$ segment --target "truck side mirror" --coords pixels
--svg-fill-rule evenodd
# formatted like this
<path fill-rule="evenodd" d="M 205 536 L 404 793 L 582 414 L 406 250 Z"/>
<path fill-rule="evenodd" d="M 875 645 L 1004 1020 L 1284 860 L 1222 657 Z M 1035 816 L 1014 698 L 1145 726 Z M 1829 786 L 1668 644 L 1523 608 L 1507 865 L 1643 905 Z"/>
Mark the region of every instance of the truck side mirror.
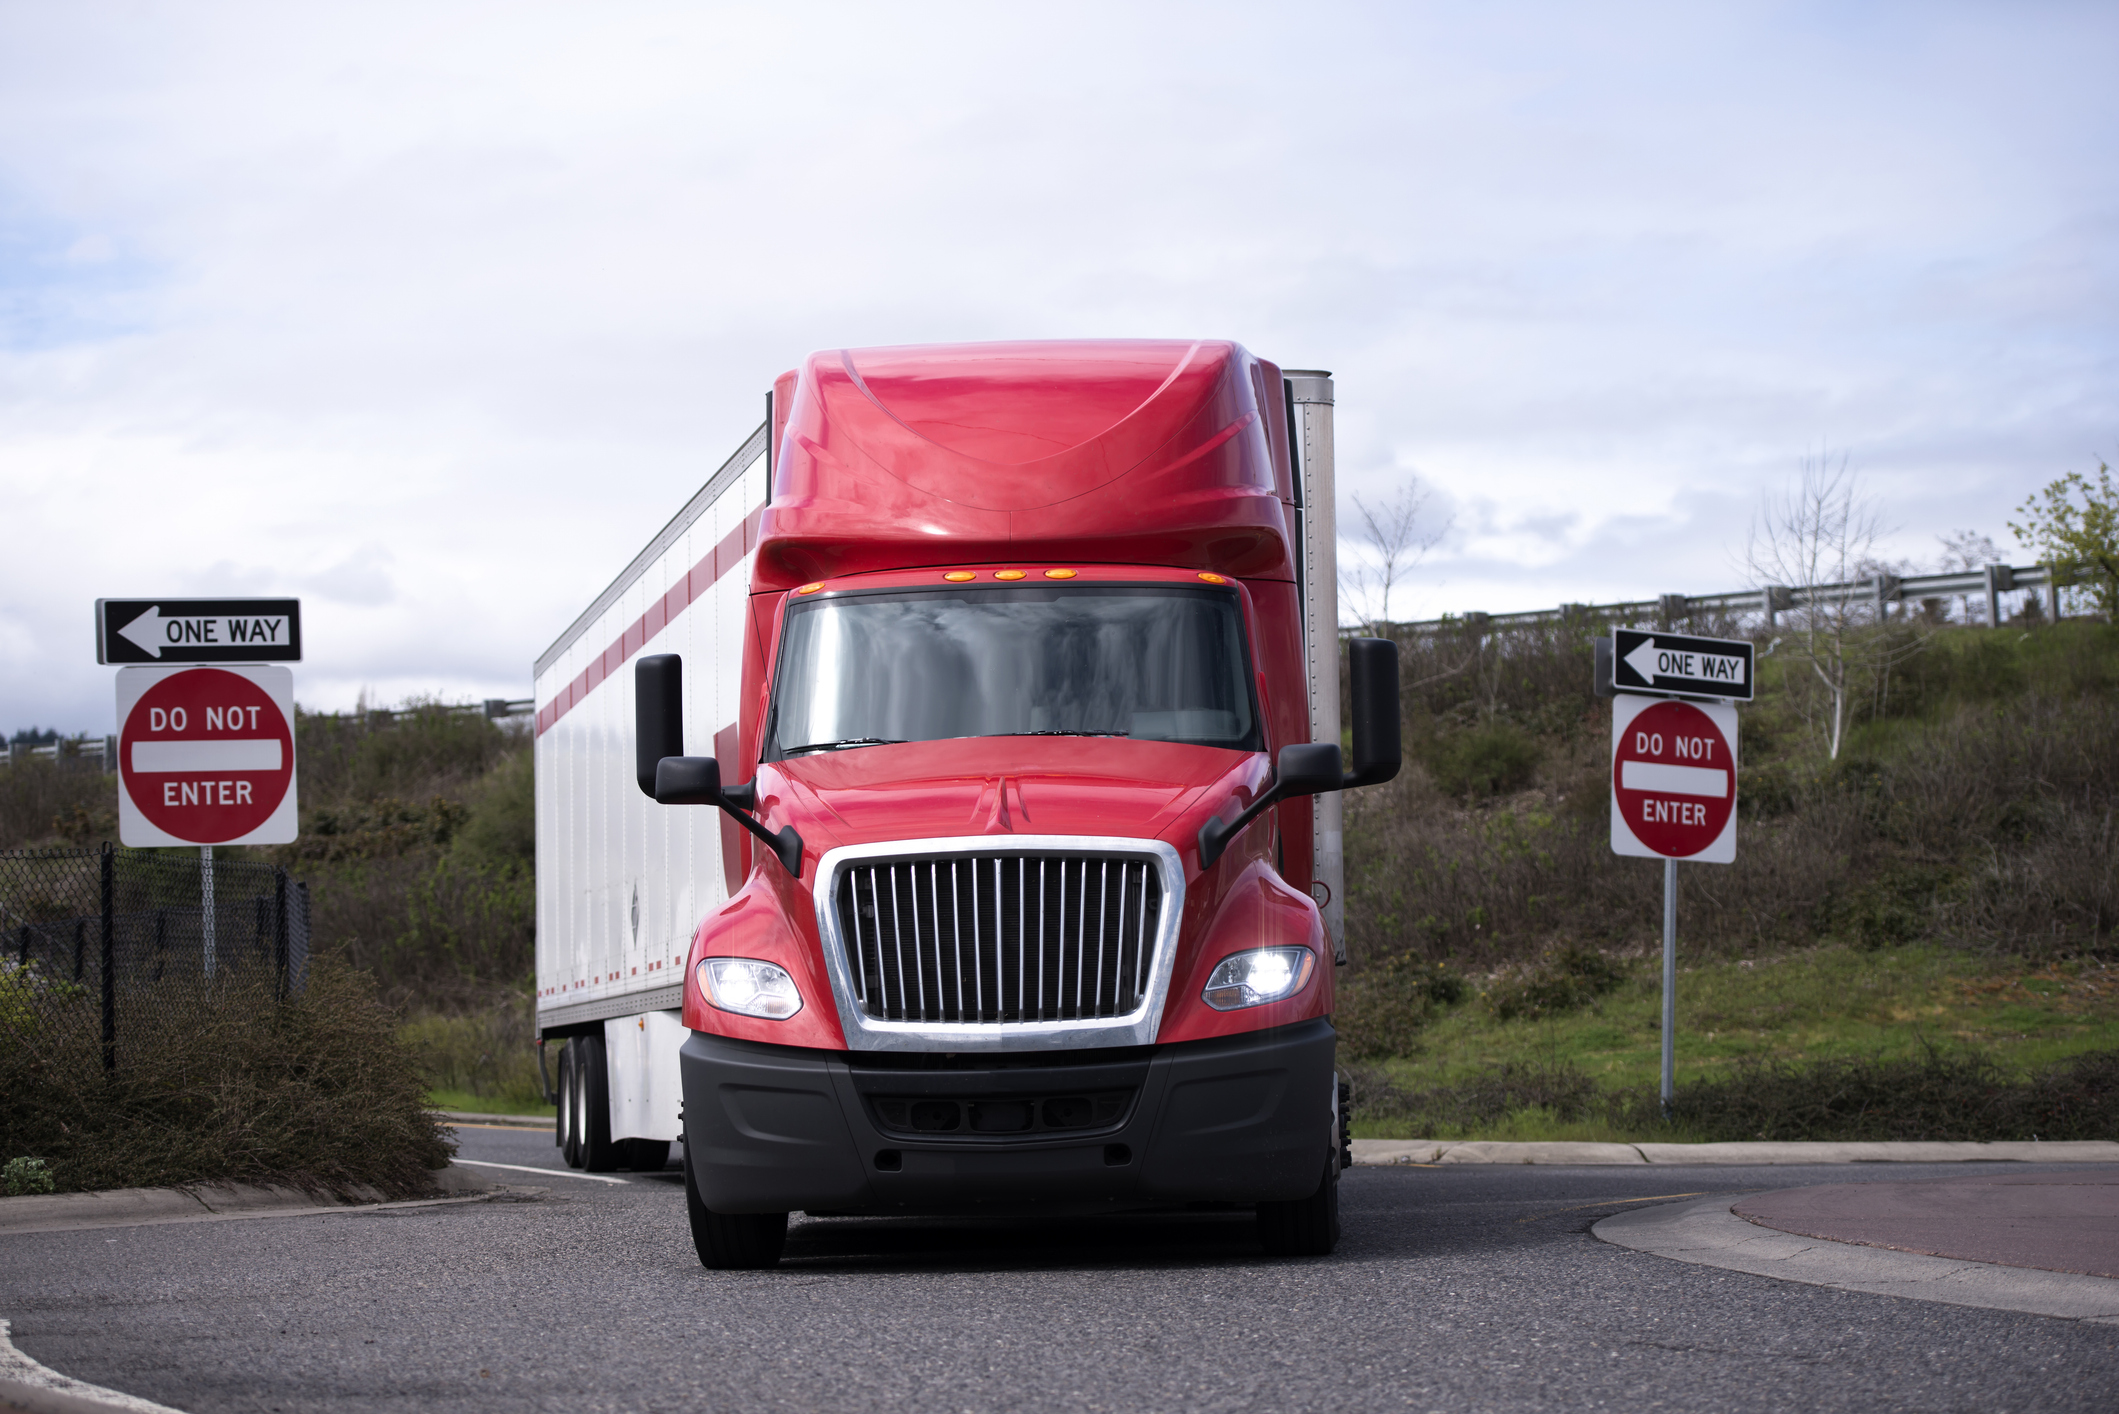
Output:
<path fill-rule="evenodd" d="M 640 657 L 635 668 L 636 726 L 636 780 L 641 790 L 652 799 L 662 799 L 658 793 L 658 765 L 666 757 L 683 757 L 682 680 L 681 657 L 673 653 Z"/>
<path fill-rule="evenodd" d="M 1342 760 L 1337 743 L 1311 743 L 1284 746 L 1278 754 L 1276 779 L 1272 793 L 1277 800 L 1319 794 L 1340 789 L 1342 781 Z"/>
<path fill-rule="evenodd" d="M 1383 638 L 1354 638 L 1349 641 L 1349 671 L 1353 769 L 1342 784 L 1348 788 L 1379 784 L 1395 778 L 1402 764 L 1399 658 L 1396 642 Z"/>
<path fill-rule="evenodd" d="M 1210 819 L 1201 828 L 1197 843 L 1202 870 L 1214 864 L 1229 843 L 1260 813 L 1279 800 L 1340 790 L 1342 779 L 1342 755 L 1337 743 L 1309 743 L 1283 746 L 1276 759 L 1276 774 L 1270 786 L 1232 820 Z"/>
<path fill-rule="evenodd" d="M 713 757 L 688 757 L 679 755 L 664 757 L 656 767 L 654 796 L 658 803 L 666 805 L 721 805 L 723 801 L 718 763 Z"/>

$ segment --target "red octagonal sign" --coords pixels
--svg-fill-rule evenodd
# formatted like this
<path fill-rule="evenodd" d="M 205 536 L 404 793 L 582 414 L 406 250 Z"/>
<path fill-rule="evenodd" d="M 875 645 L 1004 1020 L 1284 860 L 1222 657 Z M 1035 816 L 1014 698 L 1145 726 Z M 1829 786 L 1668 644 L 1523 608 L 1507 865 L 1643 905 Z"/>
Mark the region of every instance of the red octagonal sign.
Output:
<path fill-rule="evenodd" d="M 1735 825 L 1737 720 L 1734 707 L 1623 695 L 1614 698 L 1611 834 L 1613 851 L 1625 855 L 1731 864 L 1735 856 Z"/>
<path fill-rule="evenodd" d="M 298 836 L 290 669 L 272 666 L 125 668 L 119 673 L 120 837 L 127 846 L 267 844 L 291 842 Z"/>

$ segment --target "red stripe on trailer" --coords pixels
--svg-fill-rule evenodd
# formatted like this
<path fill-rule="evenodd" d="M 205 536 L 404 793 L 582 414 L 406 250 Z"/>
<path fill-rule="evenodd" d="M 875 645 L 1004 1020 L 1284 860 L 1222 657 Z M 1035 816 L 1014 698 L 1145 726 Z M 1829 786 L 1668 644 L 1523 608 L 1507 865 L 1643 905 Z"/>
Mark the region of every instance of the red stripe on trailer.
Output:
<path fill-rule="evenodd" d="M 541 737 L 596 687 L 618 670 L 693 602 L 700 598 L 724 575 L 738 568 L 756 543 L 765 505 L 761 503 L 634 622 L 626 627 L 588 667 L 538 711 L 534 719 L 534 734 Z"/>

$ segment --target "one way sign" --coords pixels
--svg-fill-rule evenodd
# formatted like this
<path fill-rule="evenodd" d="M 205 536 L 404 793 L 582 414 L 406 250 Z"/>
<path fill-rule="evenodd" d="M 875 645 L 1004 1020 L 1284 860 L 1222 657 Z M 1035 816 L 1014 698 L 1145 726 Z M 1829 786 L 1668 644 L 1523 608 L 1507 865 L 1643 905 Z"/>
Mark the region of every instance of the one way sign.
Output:
<path fill-rule="evenodd" d="M 147 600 L 101 599 L 96 601 L 98 663 L 108 664 L 189 664 L 295 662 L 301 659 L 300 609 L 298 599 L 164 599 Z"/>
<path fill-rule="evenodd" d="M 1754 696 L 1754 648 L 1749 641 L 1714 639 L 1632 629 L 1615 629 L 1613 645 L 1613 684 L 1618 690 L 1657 694 L 1705 697 L 1749 702 Z"/>

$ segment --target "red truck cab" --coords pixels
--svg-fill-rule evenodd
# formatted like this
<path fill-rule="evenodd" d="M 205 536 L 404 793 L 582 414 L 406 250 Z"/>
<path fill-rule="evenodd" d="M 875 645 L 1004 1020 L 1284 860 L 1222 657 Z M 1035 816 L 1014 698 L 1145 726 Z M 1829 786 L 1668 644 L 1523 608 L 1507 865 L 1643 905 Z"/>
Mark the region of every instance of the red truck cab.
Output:
<path fill-rule="evenodd" d="M 1398 769 L 1397 655 L 1386 641 L 1353 642 L 1354 771 L 1346 773 L 1337 735 L 1313 731 L 1313 687 L 1337 625 L 1317 622 L 1317 555 L 1304 556 L 1287 384 L 1280 370 L 1228 342 L 1113 341 L 828 351 L 778 382 L 770 426 L 769 499 L 758 522 L 744 628 L 738 730 L 717 759 L 683 754 L 683 670 L 674 654 L 642 655 L 635 664 L 637 781 L 659 806 L 721 809 L 731 895 L 699 923 L 682 971 L 682 1131 L 693 1236 L 708 1266 L 761 1266 L 778 1260 L 789 1214 L 1102 1211 L 1206 1201 L 1256 1205 L 1269 1251 L 1329 1252 L 1345 1141 L 1332 1026 L 1335 947 L 1321 909 L 1314 805 L 1319 794 L 1387 779 Z"/>

